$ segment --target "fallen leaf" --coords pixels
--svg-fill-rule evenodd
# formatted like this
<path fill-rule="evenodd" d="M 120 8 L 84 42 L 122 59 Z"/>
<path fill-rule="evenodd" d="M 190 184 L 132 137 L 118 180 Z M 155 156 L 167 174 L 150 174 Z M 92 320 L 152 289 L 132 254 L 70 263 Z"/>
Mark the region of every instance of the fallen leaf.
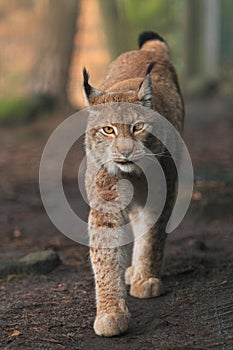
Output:
<path fill-rule="evenodd" d="M 196 192 L 194 192 L 192 196 L 192 199 L 197 201 L 202 199 L 202 193 L 198 191 Z"/>
<path fill-rule="evenodd" d="M 20 331 L 16 330 L 14 330 L 13 333 L 12 333 L 8 336 L 13 337 L 14 337 L 18 336 L 22 334 Z"/>
<path fill-rule="evenodd" d="M 13 237 L 17 239 L 22 237 L 22 233 L 19 229 L 15 228 L 13 231 Z"/>

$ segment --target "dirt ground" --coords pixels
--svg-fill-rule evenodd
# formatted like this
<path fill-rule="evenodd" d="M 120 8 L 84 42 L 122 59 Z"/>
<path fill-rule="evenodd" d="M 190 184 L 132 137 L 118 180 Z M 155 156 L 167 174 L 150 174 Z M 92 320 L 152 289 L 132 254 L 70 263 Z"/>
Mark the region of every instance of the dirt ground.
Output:
<path fill-rule="evenodd" d="M 62 265 L 47 275 L 12 276 L 0 281 L 0 349 L 26 349 L 108 350 L 135 350 L 202 349 L 233 350 L 233 266 L 232 261 L 233 231 L 232 208 L 233 204 L 232 187 L 232 155 L 233 125 L 231 117 L 231 109 L 225 109 L 225 104 L 212 100 L 208 102 L 188 101 L 185 138 L 193 160 L 196 182 L 193 198 L 190 208 L 182 224 L 168 237 L 163 277 L 166 290 L 164 295 L 156 299 L 140 300 L 128 296 L 128 303 L 132 317 L 129 329 L 125 335 L 108 339 L 96 337 L 92 329 L 95 312 L 94 282 L 88 255 L 88 248 L 71 241 L 58 231 L 49 220 L 40 200 L 38 181 L 39 162 L 43 148 L 50 134 L 69 112 L 59 112 L 51 118 L 37 121 L 32 124 L 15 127 L 2 127 L 0 131 L 0 262 L 22 257 L 27 253 L 43 249 L 54 249 L 59 255 L 62 261 Z M 82 204 L 77 196 L 76 165 L 82 158 L 82 152 L 77 153 L 77 144 L 72 150 L 65 165 L 64 174 L 64 183 L 66 195 L 83 215 L 87 216 L 87 208 Z"/>

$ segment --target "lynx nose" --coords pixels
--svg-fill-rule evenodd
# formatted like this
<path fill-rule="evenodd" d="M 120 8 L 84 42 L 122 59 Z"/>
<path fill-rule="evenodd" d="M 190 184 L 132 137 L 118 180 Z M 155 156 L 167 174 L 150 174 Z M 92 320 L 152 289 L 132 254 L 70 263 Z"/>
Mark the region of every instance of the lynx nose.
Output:
<path fill-rule="evenodd" d="M 123 155 L 126 159 L 127 158 L 131 155 L 132 151 L 132 149 L 126 149 L 128 148 L 124 149 L 123 148 L 120 152 L 122 156 Z"/>
<path fill-rule="evenodd" d="M 118 154 L 122 157 L 126 158 L 126 159 L 130 157 L 130 156 L 133 152 L 134 147 L 133 140 L 129 138 L 125 137 L 124 137 L 117 139 L 117 147 L 116 147 Z"/>

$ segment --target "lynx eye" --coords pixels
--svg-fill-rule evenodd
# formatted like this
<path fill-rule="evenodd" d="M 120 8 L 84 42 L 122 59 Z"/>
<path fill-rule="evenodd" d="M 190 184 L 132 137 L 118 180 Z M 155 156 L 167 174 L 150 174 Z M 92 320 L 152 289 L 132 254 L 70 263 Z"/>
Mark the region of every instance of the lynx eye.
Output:
<path fill-rule="evenodd" d="M 144 129 L 144 125 L 146 125 L 142 122 L 139 122 L 133 125 L 133 130 L 134 134 L 136 132 L 142 131 Z"/>
<path fill-rule="evenodd" d="M 114 127 L 107 126 L 102 128 L 103 133 L 108 135 L 113 134 L 115 134 L 115 132 L 113 128 Z"/>

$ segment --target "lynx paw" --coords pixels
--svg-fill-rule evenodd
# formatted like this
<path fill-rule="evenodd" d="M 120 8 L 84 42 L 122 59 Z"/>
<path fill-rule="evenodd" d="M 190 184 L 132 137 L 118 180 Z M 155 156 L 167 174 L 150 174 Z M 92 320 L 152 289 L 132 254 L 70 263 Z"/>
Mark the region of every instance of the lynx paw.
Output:
<path fill-rule="evenodd" d="M 126 285 L 131 285 L 132 280 L 134 271 L 134 267 L 132 266 L 130 266 L 126 269 L 125 274 L 125 281 Z"/>
<path fill-rule="evenodd" d="M 153 277 L 149 278 L 143 279 L 140 279 L 132 281 L 130 290 L 130 294 L 135 297 L 142 298 L 149 298 L 156 297 L 162 294 L 163 292 L 163 286 L 161 280 L 157 278 Z"/>
<path fill-rule="evenodd" d="M 94 329 L 96 334 L 100 336 L 110 337 L 122 334 L 123 333 L 127 330 L 130 316 L 129 312 L 123 312 L 120 310 L 116 310 L 118 311 L 106 312 L 102 312 L 98 314 L 94 323 Z"/>

